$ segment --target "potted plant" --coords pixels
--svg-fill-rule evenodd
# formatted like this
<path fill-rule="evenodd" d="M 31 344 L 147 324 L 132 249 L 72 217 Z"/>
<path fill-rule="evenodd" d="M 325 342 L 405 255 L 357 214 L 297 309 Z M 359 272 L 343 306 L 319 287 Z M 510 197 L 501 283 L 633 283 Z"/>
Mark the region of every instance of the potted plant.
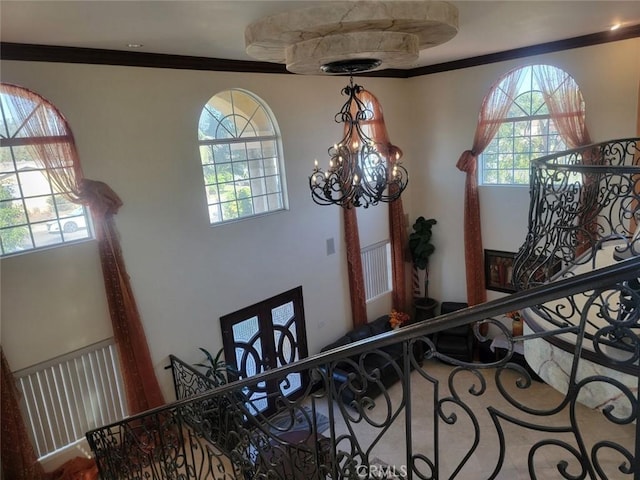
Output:
<path fill-rule="evenodd" d="M 411 255 L 413 267 L 413 290 L 414 304 L 416 311 L 415 317 L 417 322 L 428 318 L 432 318 L 438 303 L 435 299 L 429 297 L 428 293 L 429 275 L 429 258 L 435 250 L 435 245 L 431 242 L 432 234 L 432 227 L 438 222 L 434 219 L 426 219 L 421 216 L 414 222 L 413 231 L 409 236 L 409 250 Z M 419 273 L 420 269 L 424 271 L 424 293 L 420 287 Z"/>
<path fill-rule="evenodd" d="M 244 403 L 245 399 L 241 397 L 242 393 L 231 392 L 228 394 L 212 398 L 204 404 L 206 406 L 199 421 L 208 424 L 208 434 L 214 442 L 223 446 L 230 451 L 236 448 L 240 440 L 236 432 L 237 426 L 242 423 L 241 412 L 234 403 Z M 206 357 L 204 362 L 193 364 L 204 369 L 204 375 L 211 379 L 214 387 L 219 387 L 238 377 L 238 370 L 226 363 L 223 357 L 223 348 L 219 349 L 214 357 L 206 348 L 199 347 Z M 232 378 L 227 377 L 231 372 Z"/>
<path fill-rule="evenodd" d="M 206 363 L 196 363 L 194 365 L 205 369 L 204 374 L 206 377 L 211 379 L 216 387 L 226 384 L 228 380 L 227 375 L 230 371 L 233 372 L 234 370 L 229 364 L 228 366 L 222 357 L 223 353 L 223 348 L 220 349 L 215 356 L 212 356 L 210 352 L 200 346 L 199 348 L 205 355 L 206 359 Z"/>

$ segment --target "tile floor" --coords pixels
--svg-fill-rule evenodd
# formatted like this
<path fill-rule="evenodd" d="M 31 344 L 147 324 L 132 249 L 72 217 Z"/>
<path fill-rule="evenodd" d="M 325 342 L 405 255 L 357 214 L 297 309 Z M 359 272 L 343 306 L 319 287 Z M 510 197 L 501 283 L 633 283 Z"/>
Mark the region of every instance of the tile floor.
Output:
<path fill-rule="evenodd" d="M 545 480 L 565 478 L 558 471 L 559 461 L 567 460 L 567 473 L 581 477 L 581 465 L 568 450 L 556 445 L 543 446 L 536 450 L 532 460 L 536 477 L 529 475 L 528 456 L 538 441 L 554 439 L 575 447 L 577 443 L 574 435 L 567 432 L 540 432 L 514 424 L 507 419 L 509 415 L 526 422 L 556 430 L 570 425 L 570 407 L 554 412 L 562 402 L 563 395 L 544 383 L 534 381 L 528 388 L 521 389 L 516 386 L 517 374 L 507 371 L 502 384 L 518 403 L 530 409 L 555 413 L 544 416 L 523 412 L 507 402 L 496 386 L 495 370 L 481 370 L 486 382 L 486 389 L 480 396 L 471 394 L 469 389 L 481 390 L 481 381 L 469 372 L 459 372 L 451 384 L 459 397 L 475 414 L 479 431 L 479 443 L 454 478 L 469 480 L 489 479 L 498 464 L 499 438 L 495 424 L 501 425 L 505 444 L 503 465 L 495 478 L 506 480 L 537 478 Z M 383 397 L 376 397 L 376 407 L 366 413 L 370 422 L 357 419 L 355 412 L 349 410 L 351 417 L 347 420 L 337 412 L 334 425 L 337 435 L 347 434 L 351 429 L 363 449 L 367 451 L 370 459 L 375 457 L 398 469 L 407 464 L 407 447 L 405 423 L 406 410 L 398 408 L 403 396 L 402 383 L 398 382 L 389 391 L 389 401 L 385 402 Z M 439 434 L 439 479 L 450 478 L 473 446 L 475 426 L 469 415 L 459 406 L 450 401 L 442 401 L 442 413 L 447 416 L 455 415 L 456 421 L 448 425 L 441 419 L 436 423 Z M 411 434 L 413 454 L 421 454 L 433 461 L 435 455 L 434 442 L 434 383 L 415 369 L 411 374 Z M 618 425 L 607 420 L 601 412 L 577 404 L 573 414 L 587 450 L 590 451 L 596 442 L 606 440 L 624 445 L 633 455 L 635 451 L 636 424 Z M 617 469 L 625 459 L 611 448 L 602 448 L 598 456 L 605 475 L 595 477 L 614 479 L 633 478 L 633 474 L 625 475 Z M 450 395 L 449 378 L 452 367 L 437 361 L 424 361 L 423 372 L 438 380 L 439 399 Z M 375 425 L 396 414 L 398 415 L 389 429 Z M 425 462 L 419 461 L 417 467 L 428 479 L 430 470 Z M 319 411 L 328 415 L 326 402 L 320 400 L 317 405 Z M 341 449 L 349 451 L 348 438 L 337 441 Z"/>

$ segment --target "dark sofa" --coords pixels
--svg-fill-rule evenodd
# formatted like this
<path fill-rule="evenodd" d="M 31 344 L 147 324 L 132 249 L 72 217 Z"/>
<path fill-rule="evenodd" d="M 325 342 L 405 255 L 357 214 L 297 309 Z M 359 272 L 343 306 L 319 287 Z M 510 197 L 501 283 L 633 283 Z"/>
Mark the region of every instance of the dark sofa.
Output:
<path fill-rule="evenodd" d="M 361 358 L 361 355 L 356 355 L 336 363 L 333 370 L 333 376 L 336 390 L 345 405 L 349 406 L 354 402 L 366 397 L 372 399 L 376 397 L 386 389 L 401 379 L 402 371 L 404 365 L 402 357 L 402 343 L 382 347 L 379 351 L 368 353 Z M 389 316 L 385 315 L 367 324 L 354 329 L 322 349 L 323 352 L 390 331 Z M 360 372 L 358 367 L 361 359 L 364 371 Z M 377 368 L 379 376 L 373 375 Z"/>

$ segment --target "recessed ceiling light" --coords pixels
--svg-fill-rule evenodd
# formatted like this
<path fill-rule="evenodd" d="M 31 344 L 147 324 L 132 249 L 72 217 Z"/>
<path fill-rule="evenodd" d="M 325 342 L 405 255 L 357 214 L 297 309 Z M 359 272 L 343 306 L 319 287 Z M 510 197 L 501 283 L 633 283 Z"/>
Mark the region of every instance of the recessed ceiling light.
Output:
<path fill-rule="evenodd" d="M 617 23 L 613 24 L 610 28 L 611 32 L 612 31 L 619 29 L 621 27 L 621 23 Z"/>
<path fill-rule="evenodd" d="M 143 47 L 143 44 L 137 43 L 128 43 L 127 46 L 129 48 L 139 48 Z"/>

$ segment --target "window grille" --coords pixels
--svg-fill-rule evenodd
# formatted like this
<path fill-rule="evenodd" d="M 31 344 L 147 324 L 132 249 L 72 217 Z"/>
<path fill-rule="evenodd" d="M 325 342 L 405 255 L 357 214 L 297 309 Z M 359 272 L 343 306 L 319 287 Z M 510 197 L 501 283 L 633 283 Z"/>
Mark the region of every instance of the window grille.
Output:
<path fill-rule="evenodd" d="M 392 285 L 391 281 L 392 275 L 392 271 L 390 245 L 390 241 L 383 241 L 366 247 L 361 250 L 361 256 L 365 285 L 366 302 L 368 302 L 384 294 L 392 291 Z"/>
<path fill-rule="evenodd" d="M 127 414 L 123 385 L 113 339 L 109 339 L 68 354 L 14 373 L 22 399 L 21 406 L 25 423 L 31 434 L 32 440 L 37 456 L 41 458 L 73 443 L 84 437 L 86 431 L 123 419 Z"/>
<path fill-rule="evenodd" d="M 500 126 L 496 134 L 478 158 L 478 184 L 483 185 L 529 185 L 530 166 L 531 160 L 568 149 L 555 124 L 545 102 L 541 87 L 533 71 L 545 67 L 541 65 L 529 65 L 521 68 L 522 78 L 505 117 L 499 120 Z M 575 81 L 567 73 L 555 68 L 566 83 L 575 85 Z M 502 89 L 503 80 L 495 89 Z M 581 110 L 584 111 L 584 103 Z"/>
<path fill-rule="evenodd" d="M 211 98 L 202 110 L 198 127 L 198 138 L 210 223 L 218 224 L 287 209 L 281 141 L 275 118 L 265 103 L 250 92 L 237 89 L 232 89 L 220 93 Z"/>
<path fill-rule="evenodd" d="M 20 112 L 11 101 L 16 96 L 28 98 L 36 95 L 18 87 L 9 87 L 3 84 L 0 94 L 0 256 L 6 256 L 81 241 L 93 238 L 93 232 L 87 209 L 83 206 L 72 203 L 67 197 L 68 192 L 51 177 L 51 172 L 47 170 L 30 147 L 37 144 L 45 145 L 72 144 L 73 140 L 69 127 L 53 105 L 44 99 L 31 102 L 32 111 Z M 56 136 L 45 136 L 47 128 L 29 130 L 29 118 L 40 118 Z M 67 166 L 61 169 L 71 171 L 73 158 L 61 158 L 61 164 L 66 162 Z"/>

